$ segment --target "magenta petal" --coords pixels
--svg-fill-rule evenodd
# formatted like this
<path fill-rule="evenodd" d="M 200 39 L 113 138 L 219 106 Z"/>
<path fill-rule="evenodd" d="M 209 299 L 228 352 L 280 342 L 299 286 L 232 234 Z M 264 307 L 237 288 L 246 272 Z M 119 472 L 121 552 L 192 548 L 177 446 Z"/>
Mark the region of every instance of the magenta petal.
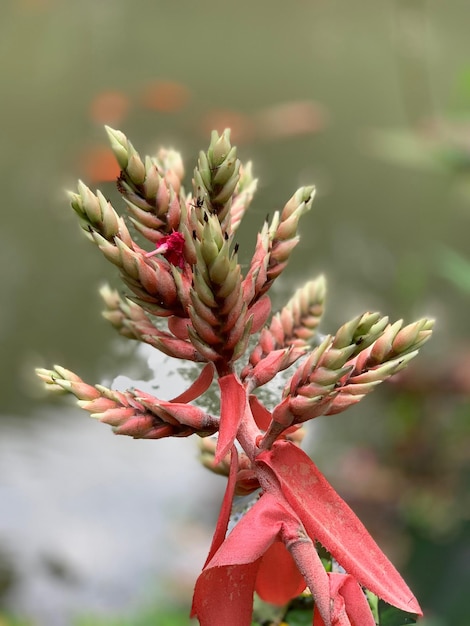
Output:
<path fill-rule="evenodd" d="M 220 423 L 219 434 L 215 456 L 215 463 L 219 463 L 226 455 L 232 446 L 236 436 L 240 422 L 248 406 L 246 390 L 235 374 L 229 374 L 218 379 L 220 390 Z"/>
<path fill-rule="evenodd" d="M 402 578 L 374 541 L 358 518 L 332 487 L 307 455 L 290 442 L 277 441 L 271 450 L 261 453 L 256 460 L 261 467 L 270 469 L 279 481 L 284 497 L 298 515 L 310 537 L 319 540 L 322 544 L 357 581 L 387 602 L 405 611 L 422 615 L 419 604 Z"/>

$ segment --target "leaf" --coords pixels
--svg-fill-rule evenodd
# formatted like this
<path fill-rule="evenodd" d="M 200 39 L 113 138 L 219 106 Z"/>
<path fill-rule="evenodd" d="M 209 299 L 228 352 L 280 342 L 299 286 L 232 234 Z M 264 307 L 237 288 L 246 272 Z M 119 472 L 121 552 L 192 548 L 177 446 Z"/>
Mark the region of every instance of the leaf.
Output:
<path fill-rule="evenodd" d="M 191 616 L 197 616 L 201 626 L 212 626 L 217 623 L 226 626 L 247 626 L 251 625 L 253 596 L 256 578 L 261 559 L 280 531 L 283 522 L 280 518 L 276 499 L 267 493 L 254 505 L 235 527 L 203 570 L 196 583 L 193 599 Z"/>
<path fill-rule="evenodd" d="M 257 457 L 257 464 L 263 468 L 269 468 L 279 482 L 283 494 L 289 504 L 299 517 L 310 537 L 319 541 L 358 582 L 391 604 L 409 612 L 422 614 L 418 602 L 400 575 L 375 542 L 355 514 L 340 497 L 307 455 L 290 442 L 277 441 L 271 450 L 263 452 Z"/>
<path fill-rule="evenodd" d="M 187 403 L 193 401 L 204 393 L 210 386 L 213 380 L 214 368 L 213 363 L 209 363 L 204 366 L 199 375 L 189 388 L 176 397 L 170 400 L 171 402 L 178 403 Z"/>
<path fill-rule="evenodd" d="M 215 457 L 215 463 L 219 463 L 227 454 L 233 444 L 240 423 L 248 406 L 247 392 L 235 374 L 229 374 L 218 379 L 220 391 L 221 404 L 220 415 L 220 423 L 219 434 Z"/>
<path fill-rule="evenodd" d="M 238 453 L 234 445 L 231 450 L 230 461 L 230 468 L 229 475 L 221 507 L 208 556 L 204 565 L 204 568 L 223 543 L 226 535 L 230 517 L 236 483 L 238 467 Z"/>
<path fill-rule="evenodd" d="M 283 543 L 279 541 L 275 541 L 268 549 L 262 558 L 258 572 L 255 590 L 262 600 L 275 605 L 282 606 L 301 593 L 306 587 L 305 581 L 298 569 L 292 556 Z"/>

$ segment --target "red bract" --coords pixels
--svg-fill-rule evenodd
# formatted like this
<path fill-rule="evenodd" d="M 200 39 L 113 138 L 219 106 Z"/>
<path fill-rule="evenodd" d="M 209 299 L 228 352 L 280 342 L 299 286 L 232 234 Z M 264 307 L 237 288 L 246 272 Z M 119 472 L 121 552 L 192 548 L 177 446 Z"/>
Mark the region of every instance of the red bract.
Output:
<path fill-rule="evenodd" d="M 305 453 L 289 442 L 279 442 L 274 444 L 271 450 L 261 453 L 257 459 L 257 463 L 261 468 L 270 470 L 286 500 L 298 515 L 310 537 L 319 541 L 358 582 L 389 603 L 405 611 L 423 614 L 416 599 L 402 578 L 374 541 L 358 518 L 331 486 L 323 475 Z"/>
<path fill-rule="evenodd" d="M 404 581 L 376 544 L 353 512 L 334 490 L 308 456 L 291 443 L 278 441 L 271 450 L 260 453 L 256 459 L 257 475 L 265 492 L 222 543 L 215 551 L 214 546 L 196 585 L 193 603 L 193 614 L 197 616 L 202 626 L 212 626 L 218 623 L 236 626 L 248 626 L 251 622 L 252 592 L 257 591 L 261 598 L 274 604 L 284 605 L 308 585 L 315 600 L 316 614 L 315 626 L 372 626 L 374 622 L 360 583 L 388 602 L 406 611 L 421 614 L 419 605 Z M 346 570 L 349 576 L 328 578 L 315 547 L 315 541 L 320 541 Z"/>
<path fill-rule="evenodd" d="M 314 586 L 314 595 L 318 609 L 329 625 L 329 585 L 327 575 L 312 543 L 306 540 L 299 520 L 286 504 L 269 494 L 264 494 L 237 524 L 205 567 L 197 581 L 193 601 L 192 615 L 197 616 L 202 626 L 214 626 L 219 623 L 228 626 L 247 626 L 251 625 L 253 596 L 256 587 L 266 599 L 281 605 L 297 595 L 305 588 L 307 582 Z M 294 553 L 294 558 L 288 553 L 287 549 Z"/>

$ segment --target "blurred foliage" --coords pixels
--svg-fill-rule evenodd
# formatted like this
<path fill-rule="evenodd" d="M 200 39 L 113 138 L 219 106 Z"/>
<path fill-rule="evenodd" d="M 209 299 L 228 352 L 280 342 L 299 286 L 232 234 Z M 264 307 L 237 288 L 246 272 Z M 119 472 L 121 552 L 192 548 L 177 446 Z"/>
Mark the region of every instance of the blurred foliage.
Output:
<path fill-rule="evenodd" d="M 188 618 L 188 608 L 182 608 L 156 609 L 152 611 L 145 611 L 131 616 L 118 618 L 98 618 L 92 616 L 75 619 L 72 626 L 168 626 L 186 626 L 189 624 L 197 624 L 197 622 Z"/>
<path fill-rule="evenodd" d="M 466 295 L 470 295 L 470 261 L 465 258 L 451 249 L 443 248 L 437 252 L 437 267 L 440 274 L 447 279 L 461 292 Z"/>
<path fill-rule="evenodd" d="M 172 607 L 165 609 L 152 609 L 154 610 L 143 609 L 139 612 L 120 617 L 101 617 L 94 615 L 79 617 L 72 620 L 71 626 L 179 626 L 188 626 L 188 624 L 197 624 L 197 622 L 188 618 L 188 607 Z M 35 622 L 26 620 L 0 613 L 0 626 L 35 626 Z"/>

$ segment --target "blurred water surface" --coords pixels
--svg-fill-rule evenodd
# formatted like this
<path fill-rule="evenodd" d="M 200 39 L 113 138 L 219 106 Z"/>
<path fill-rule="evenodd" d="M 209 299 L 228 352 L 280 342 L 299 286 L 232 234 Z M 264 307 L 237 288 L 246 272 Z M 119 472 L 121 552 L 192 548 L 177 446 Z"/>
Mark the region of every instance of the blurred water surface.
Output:
<path fill-rule="evenodd" d="M 115 437 L 64 402 L 42 399 L 32 378 L 32 367 L 61 363 L 90 382 L 109 381 L 122 373 L 134 380 L 153 375 L 129 348 L 125 348 L 99 314 L 98 286 L 105 280 L 117 285 L 116 272 L 82 236 L 64 193 L 79 176 L 94 186 L 92 160 L 105 142 L 103 122 L 122 128 L 142 154 L 162 144 L 179 148 L 185 157 L 188 189 L 198 150 L 208 146 L 208 128 L 232 121 L 241 159 L 253 159 L 255 173 L 260 176 L 259 193 L 239 234 L 241 259 L 248 263 L 257 230 L 267 213 L 280 208 L 300 184 L 317 183 L 318 193 L 313 212 L 303 218 L 302 239 L 286 273 L 273 290 L 274 304 L 280 304 L 303 281 L 323 271 L 330 282 L 325 332 L 361 311 L 377 309 L 408 320 L 425 313 L 439 318 L 438 335 L 426 354 L 435 359 L 468 341 L 468 300 L 437 276 L 435 250 L 443 245 L 468 255 L 469 196 L 458 192 L 469 171 L 403 167 L 376 155 L 369 142 L 373 130 L 413 129 L 420 121 L 438 115 L 468 112 L 469 99 L 457 87 L 469 64 L 468 25 L 470 6 L 463 0 L 450 3 L 398 2 L 247 2 L 235 3 L 100 0 L 5 0 L 0 23 L 0 76 L 2 225 L 0 231 L 0 344 L 1 348 L 0 491 L 0 542 L 12 553 L 21 579 L 8 596 L 9 606 L 60 626 L 76 608 L 116 610 L 138 597 L 153 575 L 161 574 L 178 551 L 178 541 L 169 540 L 174 512 L 187 516 L 193 501 L 209 502 L 207 494 L 224 486 L 198 469 L 194 442 L 135 442 Z M 380 427 L 367 403 L 346 419 L 357 419 L 357 438 L 382 437 Z M 156 369 L 166 398 L 186 383 L 167 360 Z M 108 92 L 120 94 L 121 110 L 96 112 L 96 97 Z M 154 81 L 176 84 L 181 90 L 166 91 L 167 105 L 151 105 Z M 51 576 L 50 561 L 64 563 L 71 580 Z M 331 421 L 330 439 L 342 440 L 341 416 Z M 99 185 L 113 201 L 118 198 L 111 181 Z M 289 115 L 281 107 L 288 103 L 308 103 Z"/>

